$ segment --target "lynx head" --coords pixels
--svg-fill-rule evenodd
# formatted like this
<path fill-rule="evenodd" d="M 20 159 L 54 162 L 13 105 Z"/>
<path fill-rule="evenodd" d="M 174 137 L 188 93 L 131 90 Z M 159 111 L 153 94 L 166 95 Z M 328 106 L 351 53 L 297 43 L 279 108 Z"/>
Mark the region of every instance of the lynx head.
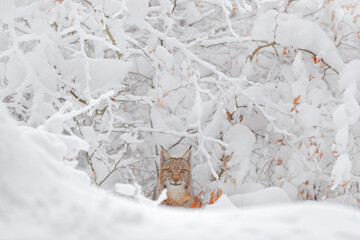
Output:
<path fill-rule="evenodd" d="M 160 174 L 160 181 L 163 186 L 169 189 L 169 188 L 174 189 L 172 188 L 182 187 L 187 188 L 191 181 L 191 146 L 184 154 L 181 158 L 173 158 L 163 147 L 160 154 L 161 155 L 160 159 L 161 163 Z"/>

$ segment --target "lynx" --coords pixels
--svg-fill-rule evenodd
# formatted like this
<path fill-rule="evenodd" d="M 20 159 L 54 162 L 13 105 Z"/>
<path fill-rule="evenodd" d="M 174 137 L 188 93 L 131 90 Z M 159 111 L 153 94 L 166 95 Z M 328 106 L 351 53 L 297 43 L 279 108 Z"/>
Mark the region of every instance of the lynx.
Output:
<path fill-rule="evenodd" d="M 191 146 L 184 154 L 181 158 L 173 158 L 163 147 L 160 154 L 160 161 L 161 165 L 158 179 L 157 186 L 155 192 L 155 199 L 157 199 L 162 191 L 166 188 L 167 190 L 167 200 L 163 201 L 162 205 L 176 206 L 180 206 L 189 207 L 192 201 L 193 197 L 192 189 L 191 162 Z"/>

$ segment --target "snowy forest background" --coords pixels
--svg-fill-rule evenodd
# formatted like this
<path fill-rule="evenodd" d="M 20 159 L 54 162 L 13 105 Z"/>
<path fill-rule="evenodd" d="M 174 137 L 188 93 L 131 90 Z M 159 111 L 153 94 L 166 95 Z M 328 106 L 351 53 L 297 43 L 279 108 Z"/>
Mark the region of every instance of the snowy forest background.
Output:
<path fill-rule="evenodd" d="M 298 201 L 310 200 L 339 202 L 356 207 L 360 205 L 360 121 L 360 4 L 355 0 L 141 0 L 0 0 L 0 90 L 3 132 L 12 129 L 30 136 L 32 143 L 61 164 L 83 171 L 91 178 L 91 184 L 117 195 L 140 199 L 152 198 L 158 175 L 160 144 L 174 156 L 180 156 L 191 144 L 193 151 L 192 166 L 193 182 L 198 208 L 206 206 L 221 195 L 233 196 L 232 203 L 239 206 L 251 205 L 255 202 Z M 17 139 L 7 138 L 2 133 L 3 153 L 22 142 Z M 5 167 L 1 171 L 4 183 L 12 173 Z M 21 158 L 32 158 L 31 147 Z M 261 190 L 263 194 L 244 197 Z M 2 156 L 3 167 L 10 163 Z M 16 119 L 15 123 L 8 119 L 7 114 Z M 8 194 L 13 190 L 3 185 Z M 20 144 L 17 151 L 24 151 Z"/>

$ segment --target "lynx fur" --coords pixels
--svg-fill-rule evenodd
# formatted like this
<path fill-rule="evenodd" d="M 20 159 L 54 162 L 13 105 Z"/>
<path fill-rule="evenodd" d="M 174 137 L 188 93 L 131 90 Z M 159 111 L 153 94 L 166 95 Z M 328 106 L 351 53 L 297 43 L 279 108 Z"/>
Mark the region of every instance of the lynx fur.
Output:
<path fill-rule="evenodd" d="M 192 187 L 191 164 L 191 146 L 184 154 L 181 158 L 173 158 L 163 147 L 160 154 L 160 161 L 161 165 L 157 184 L 155 192 L 155 199 L 157 199 L 162 191 L 166 188 L 167 190 L 167 199 L 161 203 L 163 205 L 176 206 L 180 206 L 189 207 L 191 203 L 193 198 Z"/>

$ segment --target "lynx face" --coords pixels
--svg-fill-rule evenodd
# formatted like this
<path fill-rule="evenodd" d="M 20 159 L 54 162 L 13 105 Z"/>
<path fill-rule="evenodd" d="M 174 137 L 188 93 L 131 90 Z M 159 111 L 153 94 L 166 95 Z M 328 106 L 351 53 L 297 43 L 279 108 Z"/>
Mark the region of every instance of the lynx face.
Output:
<path fill-rule="evenodd" d="M 181 158 L 174 158 L 164 149 L 161 150 L 160 156 L 161 164 L 159 177 L 157 186 L 155 194 L 156 199 L 165 187 L 167 190 L 167 200 L 162 203 L 166 205 L 179 206 L 183 206 L 188 203 L 190 203 L 190 199 L 192 198 L 191 169 L 191 148 L 188 149 Z"/>
<path fill-rule="evenodd" d="M 164 164 L 161 171 L 162 177 L 161 177 L 166 188 L 171 188 L 182 187 L 186 188 L 186 184 L 187 186 L 189 184 L 191 180 L 191 176 L 190 167 L 183 159 L 179 158 L 173 158 L 168 160 L 168 162 Z"/>

